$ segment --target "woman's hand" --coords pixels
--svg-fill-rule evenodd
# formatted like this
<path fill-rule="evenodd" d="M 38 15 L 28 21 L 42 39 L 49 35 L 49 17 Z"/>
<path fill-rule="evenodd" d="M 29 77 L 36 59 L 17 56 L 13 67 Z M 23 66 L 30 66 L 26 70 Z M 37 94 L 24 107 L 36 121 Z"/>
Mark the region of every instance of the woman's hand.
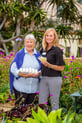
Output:
<path fill-rule="evenodd" d="M 38 77 L 39 76 L 41 72 L 40 71 L 36 74 L 32 74 L 32 77 Z"/>
<path fill-rule="evenodd" d="M 22 74 L 24 73 L 19 72 L 19 76 L 24 77 L 31 77 L 33 75 L 31 73 L 27 74 Z"/>
<path fill-rule="evenodd" d="M 43 65 L 49 68 L 50 68 L 50 64 L 51 65 L 49 62 L 45 61 L 46 62 L 42 62 Z"/>
<path fill-rule="evenodd" d="M 39 71 L 37 74 L 30 73 L 24 74 L 20 72 L 19 71 L 19 76 L 26 77 L 24 78 L 31 77 L 37 77 L 41 74 L 40 73 Z"/>

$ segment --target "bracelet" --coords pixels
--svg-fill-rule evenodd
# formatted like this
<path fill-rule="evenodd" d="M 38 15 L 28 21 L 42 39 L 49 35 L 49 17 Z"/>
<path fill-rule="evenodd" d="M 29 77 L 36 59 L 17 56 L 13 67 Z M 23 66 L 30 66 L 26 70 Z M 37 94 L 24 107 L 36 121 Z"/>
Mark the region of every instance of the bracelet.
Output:
<path fill-rule="evenodd" d="M 55 66 L 51 65 L 51 69 L 54 69 L 54 67 Z"/>

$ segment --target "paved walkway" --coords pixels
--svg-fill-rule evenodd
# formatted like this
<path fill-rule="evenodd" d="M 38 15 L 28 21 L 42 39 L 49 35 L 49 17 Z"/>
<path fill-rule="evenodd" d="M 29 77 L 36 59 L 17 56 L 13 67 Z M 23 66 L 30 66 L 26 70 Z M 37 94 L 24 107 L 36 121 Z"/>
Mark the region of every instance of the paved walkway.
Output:
<path fill-rule="evenodd" d="M 10 103 L 9 101 L 9 103 L 5 103 L 5 104 L 0 103 L 0 113 L 1 111 L 5 112 L 11 110 L 14 106 L 14 102 Z"/>

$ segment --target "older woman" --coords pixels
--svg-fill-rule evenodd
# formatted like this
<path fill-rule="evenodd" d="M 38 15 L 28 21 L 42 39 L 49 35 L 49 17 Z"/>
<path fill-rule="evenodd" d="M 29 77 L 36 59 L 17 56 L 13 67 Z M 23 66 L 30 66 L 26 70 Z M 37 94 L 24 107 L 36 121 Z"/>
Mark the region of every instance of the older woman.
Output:
<path fill-rule="evenodd" d="M 25 37 L 24 42 L 25 40 L 25 46 L 22 50 L 18 51 L 14 59 L 11 64 L 9 72 L 10 76 L 10 88 L 11 94 L 13 94 L 13 90 L 14 90 L 16 101 L 15 105 L 16 104 L 19 104 L 21 102 L 25 104 L 29 104 L 33 101 L 36 94 L 36 91 L 38 91 L 39 81 L 39 77 L 40 73 L 41 63 L 38 58 L 40 55 L 40 54 L 35 48 L 34 49 L 36 40 L 33 34 L 29 34 Z M 30 69 L 36 70 L 35 69 L 38 71 L 35 75 L 35 73 L 31 73 L 30 70 L 28 73 L 24 73 L 20 71 L 20 68 L 27 69 L 25 68 Z"/>
<path fill-rule="evenodd" d="M 62 81 L 62 76 L 61 71 L 65 70 L 64 69 L 64 65 L 65 65 L 63 58 L 63 53 L 61 49 L 59 47 L 58 39 L 57 34 L 55 30 L 56 29 L 50 28 L 51 29 L 47 29 L 44 35 L 42 45 L 43 43 L 43 48 L 41 52 L 42 56 L 46 56 L 47 60 L 46 61 L 42 61 L 42 78 L 40 82 L 40 88 L 39 99 L 39 103 L 47 103 L 47 100 L 50 94 L 51 98 L 52 111 L 53 110 L 55 109 L 56 111 L 59 107 L 59 100 L 60 92 Z"/>

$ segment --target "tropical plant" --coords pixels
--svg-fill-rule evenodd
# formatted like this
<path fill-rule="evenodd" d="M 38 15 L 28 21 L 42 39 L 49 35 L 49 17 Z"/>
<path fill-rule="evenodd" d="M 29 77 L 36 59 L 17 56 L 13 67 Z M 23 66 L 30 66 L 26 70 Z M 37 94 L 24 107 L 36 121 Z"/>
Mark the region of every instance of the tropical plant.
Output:
<path fill-rule="evenodd" d="M 60 36 L 61 34 L 64 39 L 65 37 L 65 36 L 69 35 L 71 30 L 72 30 L 74 29 L 70 26 L 66 26 L 63 24 L 56 26 L 56 28 L 55 28 Z"/>
<path fill-rule="evenodd" d="M 52 3 L 53 7 L 55 4 L 57 7 L 57 16 L 60 18 L 61 17 L 64 23 L 64 21 L 68 22 L 67 21 L 71 22 L 69 21 L 74 22 L 76 22 L 78 19 L 79 13 L 77 8 L 75 4 L 76 4 L 76 1 L 72 0 L 50 0 L 50 6 Z"/>
<path fill-rule="evenodd" d="M 77 22 L 78 21 L 79 13 L 77 7 L 75 5 L 75 1 L 73 0 L 67 0 L 69 1 L 64 1 L 64 2 L 59 8 L 58 13 L 58 17 L 62 17 L 62 19 L 64 22 L 65 20 L 67 24 L 68 21 L 72 23 L 73 22 Z"/>
<path fill-rule="evenodd" d="M 26 116 L 27 113 L 27 116 L 25 121 L 21 121 L 21 119 L 16 117 L 18 114 L 19 116 L 19 110 L 17 113 L 17 110 L 13 112 L 14 118 L 11 120 L 7 119 L 9 118 L 4 115 L 3 119 L 1 120 L 5 122 L 6 121 L 8 123 L 14 123 L 12 122 L 21 123 L 80 123 L 80 120 L 79 115 L 74 112 L 73 113 L 70 109 L 68 112 L 63 112 L 63 109 L 62 108 L 57 110 L 57 111 L 54 110 L 47 114 L 45 113 L 44 109 L 43 109 L 39 107 L 38 106 L 37 113 L 32 107 L 32 112 L 31 113 L 33 114 L 31 114 L 33 117 L 28 116 L 28 112 L 29 108 L 25 113 L 22 114 L 24 118 L 24 114 Z"/>
<path fill-rule="evenodd" d="M 79 122 L 78 116 L 77 118 L 75 112 L 73 112 L 69 111 L 64 117 L 61 117 L 62 113 L 62 109 L 58 109 L 56 112 L 55 110 L 50 112 L 51 113 L 47 116 L 45 112 L 39 107 L 38 106 L 38 110 L 37 114 L 36 112 L 32 110 L 32 112 L 34 119 L 30 118 L 27 118 L 27 123 L 68 123 Z"/>

